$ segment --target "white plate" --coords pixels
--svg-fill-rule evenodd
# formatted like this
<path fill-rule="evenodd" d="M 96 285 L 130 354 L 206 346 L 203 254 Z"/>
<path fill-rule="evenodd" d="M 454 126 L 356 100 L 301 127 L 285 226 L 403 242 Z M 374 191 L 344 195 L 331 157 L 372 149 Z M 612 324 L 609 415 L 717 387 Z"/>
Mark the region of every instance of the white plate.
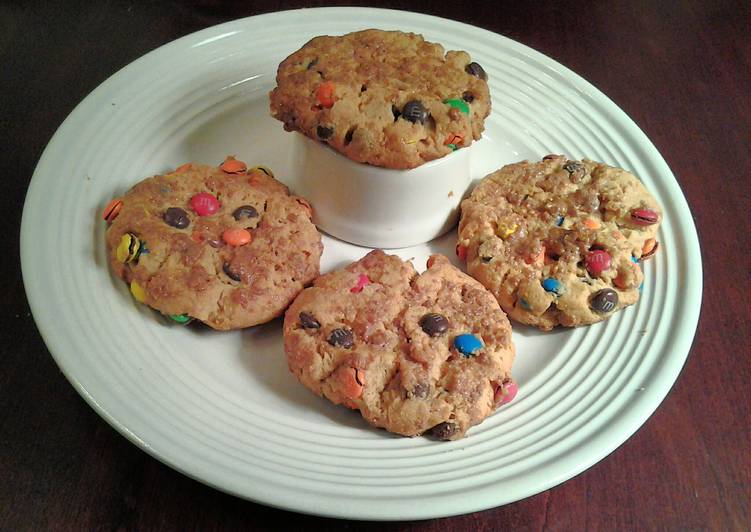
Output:
<path fill-rule="evenodd" d="M 492 33 L 459 23 L 417 14 L 371 9 L 329 8 L 276 13 L 235 21 L 195 33 L 164 46 L 119 71 L 89 95 L 62 124 L 42 156 L 29 188 L 22 222 L 21 251 L 24 280 L 33 313 L 46 344 L 69 380 L 94 409 L 132 442 L 181 472 L 224 491 L 277 507 L 323 515 L 367 519 L 406 519 L 445 516 L 493 507 L 532 495 L 566 480 L 600 460 L 633 434 L 665 397 L 687 357 L 698 318 L 701 289 L 701 261 L 696 234 L 686 202 L 666 163 L 640 129 L 604 95 L 564 67 L 528 48 Z M 395 437 L 366 425 L 357 414 L 313 396 L 287 372 L 278 321 L 241 332 L 221 333 L 169 325 L 148 308 L 135 304 L 124 285 L 109 274 L 105 259 L 102 206 L 140 179 L 192 160 L 217 163 L 229 152 L 250 163 L 270 166 L 282 180 L 290 178 L 289 137 L 268 114 L 267 93 L 273 86 L 276 64 L 314 35 L 343 33 L 367 27 L 414 31 L 451 49 L 465 49 L 489 72 L 493 107 L 484 138 L 473 149 L 475 179 L 507 162 L 554 153 L 598 159 L 636 172 L 665 208 L 660 253 L 645 265 L 646 279 L 641 302 L 599 325 L 544 334 L 517 325 L 513 336 L 519 351 L 514 373 L 522 386 L 518 398 L 454 443 Z M 322 269 L 326 271 L 362 256 L 367 250 L 326 237 Z M 433 243 L 397 251 L 421 269 L 430 251 L 452 253 L 455 237 L 451 234 Z"/>

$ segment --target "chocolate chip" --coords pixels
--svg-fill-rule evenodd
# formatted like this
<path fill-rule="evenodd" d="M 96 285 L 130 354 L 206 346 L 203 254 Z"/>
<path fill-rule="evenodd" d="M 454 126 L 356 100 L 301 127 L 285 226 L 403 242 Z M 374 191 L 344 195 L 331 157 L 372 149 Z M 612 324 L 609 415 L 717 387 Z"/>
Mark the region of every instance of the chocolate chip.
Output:
<path fill-rule="evenodd" d="M 235 220 L 239 220 L 243 218 L 253 218 L 258 216 L 258 212 L 253 206 L 249 205 L 242 205 L 233 212 L 233 216 Z"/>
<path fill-rule="evenodd" d="M 482 256 L 481 259 L 483 263 L 488 263 L 492 261 L 493 257 L 491 256 Z"/>
<path fill-rule="evenodd" d="M 420 318 L 419 324 L 425 333 L 432 337 L 442 336 L 449 328 L 449 323 L 446 317 L 440 314 L 434 313 L 429 313 Z"/>
<path fill-rule="evenodd" d="M 465 91 L 462 95 L 462 99 L 468 103 L 472 103 L 474 101 L 475 97 L 473 93 L 469 91 Z"/>
<path fill-rule="evenodd" d="M 427 110 L 421 102 L 417 100 L 411 100 L 405 104 L 402 110 L 402 117 L 410 122 L 423 124 L 427 121 L 429 114 Z"/>
<path fill-rule="evenodd" d="M 613 290 L 608 288 L 604 288 L 595 293 L 590 302 L 591 308 L 596 312 L 604 314 L 612 311 L 618 305 L 618 294 Z"/>
<path fill-rule="evenodd" d="M 329 138 L 333 135 L 334 129 L 331 127 L 319 125 L 316 130 L 317 135 L 320 139 L 324 140 Z"/>
<path fill-rule="evenodd" d="M 235 281 L 241 281 L 241 276 L 236 272 L 232 270 L 229 263 L 226 261 L 223 265 L 223 270 L 226 275 L 231 279 Z"/>
<path fill-rule="evenodd" d="M 166 224 L 179 229 L 185 229 L 190 223 L 190 219 L 186 211 L 180 208 L 174 207 L 169 207 L 163 215 L 163 219 Z"/>
<path fill-rule="evenodd" d="M 318 63 L 318 59 L 317 57 L 315 58 L 309 62 L 306 68 L 308 70 L 309 70 Z"/>
<path fill-rule="evenodd" d="M 443 422 L 430 429 L 430 434 L 435 437 L 442 440 L 449 440 L 456 432 L 458 428 L 456 424 L 449 422 Z"/>
<path fill-rule="evenodd" d="M 481 65 L 476 62 L 471 62 L 465 67 L 465 71 L 470 74 L 483 80 L 487 81 L 488 77 L 486 72 L 484 70 Z"/>
<path fill-rule="evenodd" d="M 347 349 L 353 348 L 354 341 L 353 334 L 351 330 L 342 328 L 337 328 L 332 331 L 329 336 L 327 340 L 330 345 L 337 347 L 341 347 Z"/>
<path fill-rule="evenodd" d="M 320 329 L 320 324 L 310 313 L 302 312 L 299 315 L 299 321 L 301 326 L 305 329 Z"/>
<path fill-rule="evenodd" d="M 221 240 L 217 239 L 208 239 L 207 242 L 211 247 L 216 248 L 220 248 L 223 244 Z"/>

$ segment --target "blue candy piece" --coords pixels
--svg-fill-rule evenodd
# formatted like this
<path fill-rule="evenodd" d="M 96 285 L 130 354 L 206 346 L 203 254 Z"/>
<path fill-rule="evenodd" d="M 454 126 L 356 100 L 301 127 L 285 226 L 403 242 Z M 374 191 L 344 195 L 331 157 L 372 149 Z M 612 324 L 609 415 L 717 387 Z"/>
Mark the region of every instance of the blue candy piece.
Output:
<path fill-rule="evenodd" d="M 563 284 L 558 280 L 554 278 L 547 278 L 542 281 L 542 285 L 545 291 L 555 293 L 556 295 L 560 295 L 566 290 Z"/>
<path fill-rule="evenodd" d="M 632 255 L 631 257 L 631 261 L 634 263 L 638 263 L 639 261 L 639 259 Z"/>
<path fill-rule="evenodd" d="M 520 298 L 519 301 L 519 305 L 525 310 L 531 310 L 531 306 L 529 304 L 524 298 Z"/>
<path fill-rule="evenodd" d="M 557 226 L 561 226 L 564 220 L 564 217 L 560 215 L 558 215 L 555 221 L 555 225 Z"/>
<path fill-rule="evenodd" d="M 472 334 L 466 333 L 465 334 L 461 334 L 455 337 L 454 342 L 455 348 L 465 357 L 470 357 L 476 354 L 483 346 L 481 340 Z"/>

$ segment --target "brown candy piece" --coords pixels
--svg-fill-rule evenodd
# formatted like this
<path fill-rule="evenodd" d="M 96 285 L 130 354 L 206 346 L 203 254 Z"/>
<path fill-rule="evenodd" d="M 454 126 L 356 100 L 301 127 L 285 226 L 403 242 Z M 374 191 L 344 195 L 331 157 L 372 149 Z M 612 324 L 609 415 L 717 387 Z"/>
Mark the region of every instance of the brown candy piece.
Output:
<path fill-rule="evenodd" d="M 258 216 L 258 212 L 253 206 L 249 205 L 242 205 L 233 212 L 233 216 L 235 220 L 239 220 L 243 218 L 252 218 Z"/>
<path fill-rule="evenodd" d="M 320 329 L 320 323 L 315 318 L 312 314 L 305 312 L 301 312 L 299 315 L 299 321 L 302 328 L 307 329 Z"/>
<path fill-rule="evenodd" d="M 348 329 L 342 328 L 337 328 L 332 331 L 329 336 L 327 340 L 329 344 L 335 347 L 341 347 L 347 349 L 351 349 L 354 343 L 354 339 L 352 331 Z"/>
<path fill-rule="evenodd" d="M 179 229 L 183 229 L 189 226 L 190 222 L 190 219 L 186 211 L 177 207 L 169 207 L 163 215 L 163 219 L 166 224 Z"/>
<path fill-rule="evenodd" d="M 488 77 L 486 72 L 480 64 L 476 62 L 471 62 L 465 67 L 465 71 L 470 74 L 487 82 Z"/>
<path fill-rule="evenodd" d="M 590 302 L 590 305 L 593 311 L 604 314 L 612 311 L 616 308 L 619 299 L 617 292 L 608 288 L 604 288 L 595 293 Z"/>
<path fill-rule="evenodd" d="M 227 261 L 223 265 L 223 270 L 226 275 L 231 279 L 235 281 L 241 281 L 241 275 L 236 272 L 232 270 L 230 265 Z"/>
<path fill-rule="evenodd" d="M 449 323 L 446 317 L 440 314 L 434 313 L 425 314 L 420 320 L 419 324 L 423 331 L 431 337 L 437 337 L 442 335 L 449 329 Z"/>
<path fill-rule="evenodd" d="M 430 429 L 430 434 L 435 437 L 442 440 L 448 440 L 456 433 L 457 429 L 456 424 L 449 422 L 443 422 Z"/>

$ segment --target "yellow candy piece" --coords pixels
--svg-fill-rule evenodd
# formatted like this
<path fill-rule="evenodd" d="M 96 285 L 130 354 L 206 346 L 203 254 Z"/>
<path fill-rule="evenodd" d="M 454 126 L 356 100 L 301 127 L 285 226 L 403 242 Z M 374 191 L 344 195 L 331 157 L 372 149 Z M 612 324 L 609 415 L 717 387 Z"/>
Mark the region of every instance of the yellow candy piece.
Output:
<path fill-rule="evenodd" d="M 499 224 L 497 232 L 500 237 L 505 240 L 516 231 L 518 227 L 517 224 L 512 224 L 511 226 L 507 226 L 503 224 Z"/>
<path fill-rule="evenodd" d="M 141 242 L 133 233 L 125 233 L 122 237 L 119 245 L 116 250 L 116 257 L 119 262 L 124 263 L 131 262 L 137 258 L 140 252 Z"/>
<path fill-rule="evenodd" d="M 134 298 L 140 303 L 144 303 L 146 299 L 146 293 L 142 286 L 135 281 L 130 282 L 130 290 Z"/>

